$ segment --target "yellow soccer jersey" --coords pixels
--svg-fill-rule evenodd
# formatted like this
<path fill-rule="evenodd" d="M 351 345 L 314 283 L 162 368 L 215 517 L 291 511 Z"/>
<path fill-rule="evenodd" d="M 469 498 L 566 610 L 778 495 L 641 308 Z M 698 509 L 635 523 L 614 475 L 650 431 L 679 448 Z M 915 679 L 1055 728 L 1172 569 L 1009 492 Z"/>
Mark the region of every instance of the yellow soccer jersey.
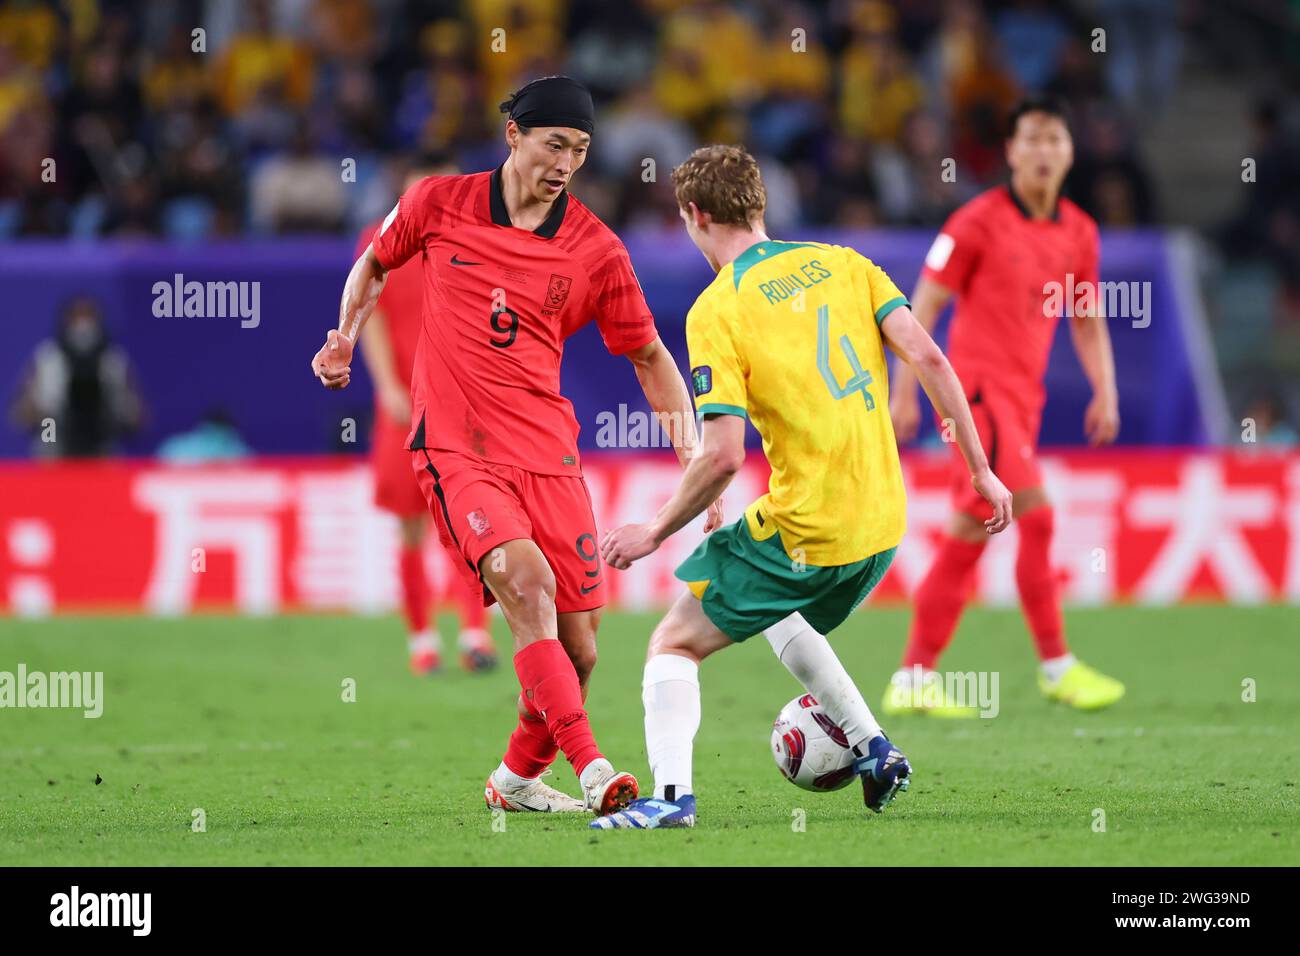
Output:
<path fill-rule="evenodd" d="M 766 241 L 754 245 L 721 270 L 687 315 L 687 339 L 698 413 L 748 415 L 759 432 L 772 473 L 768 493 L 749 506 L 746 515 L 751 533 L 760 541 L 778 532 L 791 559 L 812 566 L 838 566 L 856 562 L 899 544 L 905 529 L 905 492 L 888 406 L 887 364 L 879 324 L 894 309 L 909 303 L 883 270 L 851 248 L 819 243 Z"/>

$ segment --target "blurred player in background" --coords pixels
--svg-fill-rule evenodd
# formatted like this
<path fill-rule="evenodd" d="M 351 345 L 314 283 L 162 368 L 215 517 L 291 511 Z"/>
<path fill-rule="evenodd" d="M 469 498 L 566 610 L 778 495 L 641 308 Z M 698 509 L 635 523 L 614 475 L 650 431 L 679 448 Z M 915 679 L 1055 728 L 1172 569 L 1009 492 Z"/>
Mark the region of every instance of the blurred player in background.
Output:
<path fill-rule="evenodd" d="M 312 362 L 313 372 L 331 389 L 348 385 L 353 345 L 393 269 L 421 254 L 424 288 L 423 325 L 414 365 L 412 430 L 406 441 L 444 544 L 459 550 L 469 580 L 482 583 L 486 601 L 498 601 L 515 639 L 519 721 L 504 758 L 485 783 L 487 806 L 508 810 L 613 812 L 637 796 L 634 776 L 615 770 L 596 745 L 585 708 L 586 687 L 596 659 L 596 632 L 606 595 L 589 492 L 583 479 L 576 440 L 579 428 L 570 403 L 558 392 L 564 339 L 594 318 L 609 352 L 630 358 L 646 397 L 683 460 L 695 441 L 692 402 L 676 364 L 661 341 L 622 242 L 567 190 L 586 158 L 595 122 L 590 91 L 569 77 L 551 76 L 530 82 L 503 104 L 510 157 L 493 172 L 423 179 L 405 193 L 348 275 L 338 324 Z M 585 795 L 582 802 L 540 781 L 559 749 L 570 760 Z M 720 523 L 721 506 L 711 504 L 709 529 Z"/>
<path fill-rule="evenodd" d="M 1073 143 L 1062 107 L 1049 97 L 1032 97 L 1019 103 L 1011 114 L 1006 149 L 1011 182 L 980 194 L 953 213 L 931 247 L 912 302 L 916 320 L 929 332 L 950 299 L 957 298 L 947 350 L 972 410 L 984 449 L 995 471 L 1012 491 L 1019 538 L 1016 577 L 1022 607 L 1040 658 L 1039 686 L 1045 696 L 1085 710 L 1105 707 L 1121 699 L 1125 686 L 1078 661 L 1066 646 L 1057 586 L 1050 558 L 1055 513 L 1044 491 L 1036 448 L 1045 393 L 1043 379 L 1060 311 L 1051 307 L 1050 286 L 1092 290 L 1092 307 L 1069 308 L 1072 341 L 1094 393 L 1084 415 L 1084 430 L 1092 447 L 1113 442 L 1119 430 L 1118 398 L 1110 339 L 1097 296 L 1100 246 L 1096 222 L 1060 192 L 1073 161 Z M 884 713 L 926 712 L 939 717 L 975 717 L 979 711 L 950 701 L 934 668 L 953 635 L 972 586 L 975 568 L 988 540 L 981 523 L 990 515 L 987 505 L 968 485 L 954 455 L 954 516 L 933 564 L 915 596 L 916 613 L 902 664 L 885 693 Z M 915 377 L 905 365 L 898 369 L 890 409 L 899 442 L 915 437 L 920 417 Z"/>
<path fill-rule="evenodd" d="M 411 427 L 411 380 L 420 331 L 423 288 L 420 262 L 412 261 L 391 271 L 362 336 L 362 353 L 374 385 L 376 407 L 372 450 L 376 506 L 398 517 L 401 539 L 399 566 L 403 611 L 408 627 L 408 646 L 411 671 L 418 675 L 434 672 L 440 667 L 441 647 L 435 624 L 430 621 L 430 590 L 424 566 L 424 546 L 429 517 L 428 505 L 411 466 L 406 439 Z M 496 658 L 490 635 L 485 627 L 486 615 L 477 581 L 469 588 L 458 578 L 453 588 L 458 600 L 458 643 L 465 670 L 480 671 L 496 666 Z M 457 175 L 456 165 L 443 155 L 430 154 L 417 157 L 407 171 L 403 192 L 427 176 Z M 362 229 L 353 260 L 364 255 L 381 223 L 377 221 Z"/>
<path fill-rule="evenodd" d="M 752 417 L 772 469 L 769 492 L 748 506 L 742 519 L 711 534 L 675 573 L 689 585 L 651 636 L 643 680 L 647 753 L 655 778 L 654 795 L 593 823 L 592 827 L 647 829 L 695 825 L 691 751 L 701 712 L 698 670 L 702 659 L 762 632 L 781 661 L 847 736 L 868 808 L 879 813 L 908 782 L 911 766 L 885 735 L 824 635 L 842 623 L 883 578 L 905 530 L 905 491 L 889 414 L 885 343 L 912 367 L 934 402 L 956 421 L 956 438 L 973 490 L 990 504 L 982 534 L 999 533 L 1011 520 L 1011 495 L 989 468 L 958 380 L 938 347 L 912 317 L 905 298 L 881 268 L 849 248 L 818 243 L 772 241 L 765 233 L 766 192 L 755 159 L 738 146 L 712 146 L 698 150 L 672 173 L 679 207 L 689 235 L 718 275 L 687 314 L 687 336 L 697 410 L 703 417 L 701 447 L 671 499 L 648 524 L 623 526 L 606 534 L 601 550 L 611 567 L 622 568 L 652 552 L 720 495 L 744 461 L 744 421 Z"/>

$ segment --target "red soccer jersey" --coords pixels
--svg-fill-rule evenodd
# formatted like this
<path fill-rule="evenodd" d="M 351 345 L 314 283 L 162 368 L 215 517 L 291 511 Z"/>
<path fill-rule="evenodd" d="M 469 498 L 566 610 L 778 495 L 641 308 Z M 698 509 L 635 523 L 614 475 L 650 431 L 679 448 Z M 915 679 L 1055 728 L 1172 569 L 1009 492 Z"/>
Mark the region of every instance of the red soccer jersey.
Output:
<path fill-rule="evenodd" d="M 594 318 L 609 352 L 619 356 L 654 341 L 657 331 L 621 240 L 572 195 L 562 193 L 545 222 L 533 232 L 513 227 L 505 206 L 500 168 L 490 173 L 426 178 L 410 188 L 385 220 L 372 243 L 382 266 L 393 269 L 422 251 L 423 305 L 422 331 L 415 358 L 412 389 L 413 424 L 408 447 L 448 450 L 542 474 L 581 474 L 576 441 L 579 428 L 570 403 L 559 392 L 563 340 Z"/>
<path fill-rule="evenodd" d="M 421 268 L 418 262 L 410 262 L 390 272 L 378 305 L 383 314 L 390 340 L 399 380 L 409 389 L 412 381 L 412 372 L 420 333 L 422 296 Z M 377 221 L 362 229 L 354 255 L 354 261 L 362 255 L 371 242 L 382 221 Z M 402 422 L 402 428 L 407 427 L 409 423 Z"/>
<path fill-rule="evenodd" d="M 1092 283 L 1095 296 L 1099 261 L 1099 236 L 1095 221 L 1070 200 L 1062 198 L 1050 220 L 1033 220 L 1008 185 L 982 192 L 951 215 L 927 254 L 922 274 L 957 294 L 957 299 L 949 336 L 948 356 L 968 392 L 980 388 L 1000 390 L 1024 409 L 1038 412 L 1045 401 L 1043 378 L 1060 313 L 1049 314 L 1051 283 L 1060 283 L 1059 303 L 1085 282 Z"/>

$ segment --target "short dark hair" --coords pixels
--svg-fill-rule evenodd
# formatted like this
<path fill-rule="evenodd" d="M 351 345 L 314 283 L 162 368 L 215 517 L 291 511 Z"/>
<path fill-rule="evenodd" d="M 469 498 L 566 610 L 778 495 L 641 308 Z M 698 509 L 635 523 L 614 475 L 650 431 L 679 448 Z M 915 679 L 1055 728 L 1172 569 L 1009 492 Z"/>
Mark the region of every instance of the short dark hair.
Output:
<path fill-rule="evenodd" d="M 1053 94 L 1043 93 L 1034 93 L 1026 96 L 1016 103 L 1008 116 L 1006 135 L 1008 139 L 1015 137 L 1019 119 L 1029 113 L 1040 112 L 1060 119 L 1070 132 L 1070 120 L 1067 108 L 1062 100 Z"/>

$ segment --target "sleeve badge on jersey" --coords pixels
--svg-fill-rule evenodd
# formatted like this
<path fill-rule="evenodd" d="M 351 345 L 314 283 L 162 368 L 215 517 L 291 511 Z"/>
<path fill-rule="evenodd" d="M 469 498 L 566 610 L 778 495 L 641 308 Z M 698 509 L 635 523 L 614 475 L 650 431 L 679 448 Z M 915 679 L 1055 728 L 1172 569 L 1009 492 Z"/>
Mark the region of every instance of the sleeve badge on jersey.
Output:
<path fill-rule="evenodd" d="M 546 295 L 546 308 L 558 310 L 565 304 L 571 288 L 572 278 L 556 274 L 551 274 Z"/>
<path fill-rule="evenodd" d="M 941 232 L 936 237 L 925 258 L 925 265 L 937 272 L 941 272 L 945 267 L 955 247 L 955 240 L 949 234 Z"/>
<path fill-rule="evenodd" d="M 490 520 L 482 509 L 475 509 L 467 513 L 466 518 L 468 524 L 471 530 L 480 540 L 492 532 L 492 526 Z"/>
<path fill-rule="evenodd" d="M 694 395 L 699 397 L 711 391 L 712 385 L 712 373 L 710 365 L 694 367 L 691 372 Z"/>

